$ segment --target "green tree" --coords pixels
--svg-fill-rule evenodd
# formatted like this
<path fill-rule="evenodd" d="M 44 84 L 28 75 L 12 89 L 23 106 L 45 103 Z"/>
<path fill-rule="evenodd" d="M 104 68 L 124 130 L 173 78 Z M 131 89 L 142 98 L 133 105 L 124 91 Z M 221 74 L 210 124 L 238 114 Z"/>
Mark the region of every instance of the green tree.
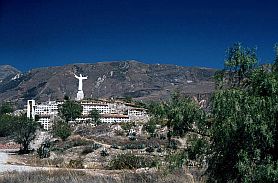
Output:
<path fill-rule="evenodd" d="M 212 99 L 211 112 L 212 125 L 210 131 L 211 136 L 207 154 L 208 165 L 207 174 L 209 178 L 208 182 L 277 182 L 278 178 L 278 128 L 277 124 L 278 114 L 278 81 L 276 75 L 263 67 L 255 68 L 248 71 L 248 82 L 235 88 L 222 89 L 215 92 Z M 246 76 L 243 68 L 239 76 Z M 254 62 L 249 58 L 251 63 Z"/>
<path fill-rule="evenodd" d="M 274 62 L 272 68 L 273 72 L 278 73 L 278 44 L 275 44 L 274 48 L 275 50 L 275 57 Z"/>
<path fill-rule="evenodd" d="M 199 161 L 206 160 L 208 167 L 206 173 L 209 182 L 278 182 L 278 125 L 277 121 L 278 117 L 278 78 L 275 69 L 271 70 L 265 67 L 255 67 L 256 61 L 256 55 L 254 51 L 236 44 L 229 50 L 227 59 L 225 63 L 226 68 L 224 75 L 228 74 L 230 82 L 228 87 L 218 87 L 214 93 L 210 105 L 210 110 L 207 115 L 203 115 L 203 111 L 199 111 L 197 107 L 190 103 L 190 101 L 185 102 L 175 96 L 171 101 L 163 105 L 163 117 L 167 122 L 167 126 L 172 128 L 173 134 L 181 136 L 189 132 L 197 130 L 197 140 L 193 140 L 189 148 L 179 154 L 173 159 L 179 164 L 173 163 L 174 166 L 182 166 L 179 163 L 187 158 Z M 218 73 L 220 76 L 220 82 L 224 81 L 226 76 L 222 77 L 222 73 Z"/>
<path fill-rule="evenodd" d="M 123 100 L 128 103 L 131 103 L 133 100 L 131 96 L 126 96 L 126 98 L 125 96 Z"/>
<path fill-rule="evenodd" d="M 148 133 L 152 136 L 155 132 L 156 128 L 156 120 L 153 118 L 152 118 L 147 122 L 149 123 L 145 124 L 145 128 Z"/>
<path fill-rule="evenodd" d="M 228 75 L 229 84 L 233 86 L 239 86 L 244 83 L 243 82 L 246 77 L 247 79 L 255 65 L 256 67 L 257 62 L 256 49 L 252 49 L 242 46 L 241 43 L 237 43 L 230 47 L 227 51 L 227 56 L 225 62 L 225 70 L 228 71 Z"/>
<path fill-rule="evenodd" d="M 67 100 L 60 106 L 59 107 L 59 114 L 62 118 L 66 120 L 66 122 L 75 120 L 77 118 L 81 116 L 83 108 L 82 107 L 80 104 L 74 101 L 68 100 Z"/>
<path fill-rule="evenodd" d="M 5 103 L 1 105 L 0 110 L 0 115 L 11 113 L 13 112 L 13 108 L 11 104 L 9 103 Z"/>
<path fill-rule="evenodd" d="M 69 124 L 65 121 L 61 119 L 57 119 L 54 123 L 52 127 L 52 131 L 53 135 L 59 137 L 64 141 L 70 136 L 72 131 Z"/>
<path fill-rule="evenodd" d="M 168 129 L 168 134 L 167 136 L 170 143 L 172 135 L 176 136 L 183 137 L 189 132 L 200 133 L 199 127 L 205 129 L 206 114 L 204 112 L 193 100 L 187 97 L 182 96 L 176 93 L 177 94 L 173 94 L 171 100 L 167 102 L 163 102 L 159 104 L 153 104 L 152 103 L 153 107 L 150 112 L 155 120 L 160 121 L 166 125 Z"/>
<path fill-rule="evenodd" d="M 11 135 L 12 132 L 11 125 L 14 120 L 14 117 L 8 114 L 2 114 L 4 115 L 0 115 L 0 135 L 1 137 L 5 137 Z"/>
<path fill-rule="evenodd" d="M 16 142 L 20 144 L 21 146 L 20 152 L 23 153 L 28 153 L 29 151 L 29 146 L 31 141 L 35 139 L 36 135 L 36 131 L 39 125 L 38 123 L 34 121 L 29 119 L 24 115 L 24 116 L 15 117 L 12 123 L 11 122 L 12 136 L 15 141 Z"/>
<path fill-rule="evenodd" d="M 209 161 L 209 165 L 208 170 L 211 180 L 222 182 L 234 181 L 241 182 L 260 182 L 264 180 L 270 180 L 270 174 L 266 172 L 260 172 L 263 167 L 267 168 L 274 173 L 277 172 L 275 158 L 277 161 L 277 155 L 271 152 L 277 152 L 277 144 L 275 144 L 277 134 L 276 130 L 277 128 L 276 121 L 278 114 L 276 103 L 278 102 L 277 97 L 271 97 L 255 95 L 255 96 L 240 89 L 229 89 L 231 90 L 219 91 L 217 92 L 214 97 L 212 114 L 213 112 L 214 122 L 212 128 L 211 147 L 212 155 Z M 258 177 L 259 176 L 265 177 L 263 179 Z"/>
<path fill-rule="evenodd" d="M 98 110 L 94 109 L 93 108 L 90 112 L 90 116 L 93 123 L 97 125 L 99 125 L 101 122 L 100 118 L 101 116 Z"/>

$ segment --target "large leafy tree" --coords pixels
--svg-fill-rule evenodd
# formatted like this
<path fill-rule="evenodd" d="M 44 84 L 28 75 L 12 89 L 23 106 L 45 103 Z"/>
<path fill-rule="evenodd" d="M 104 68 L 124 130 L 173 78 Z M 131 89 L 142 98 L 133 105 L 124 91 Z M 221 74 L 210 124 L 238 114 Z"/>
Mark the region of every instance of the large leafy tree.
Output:
<path fill-rule="evenodd" d="M 245 79 L 249 76 L 253 68 L 256 66 L 257 62 L 256 49 L 251 49 L 247 47 L 243 47 L 241 43 L 236 43 L 231 47 L 227 50 L 227 54 L 225 62 L 225 71 L 228 71 L 228 80 L 230 85 L 235 86 L 239 86 L 243 84 L 244 80 Z"/>
<path fill-rule="evenodd" d="M 11 135 L 12 131 L 11 127 L 12 125 L 13 120 L 14 122 L 14 117 L 8 114 L 2 114 L 4 115 L 0 115 L 0 135 L 1 137 L 5 137 Z"/>
<path fill-rule="evenodd" d="M 39 125 L 38 123 L 30 119 L 28 119 L 25 115 L 23 116 L 15 117 L 11 125 L 12 132 L 12 136 L 15 141 L 21 145 L 21 150 L 20 148 L 21 153 L 28 153 L 29 151 L 29 146 L 31 141 L 35 139 L 36 135 L 36 130 L 38 129 Z"/>
<path fill-rule="evenodd" d="M 81 104 L 74 101 L 69 100 L 65 100 L 65 102 L 60 106 L 59 107 L 59 114 L 62 118 L 66 120 L 66 122 L 75 120 L 77 118 L 81 116 L 83 108 L 81 107 L 83 106 L 79 105 Z"/>
<path fill-rule="evenodd" d="M 278 44 L 277 44 L 274 46 L 275 50 L 275 57 L 272 69 L 274 71 L 272 72 L 278 73 Z"/>
<path fill-rule="evenodd" d="M 94 109 L 93 108 L 90 112 L 90 115 L 92 122 L 93 123 L 97 125 L 99 125 L 101 122 L 100 117 L 101 119 L 101 116 L 98 110 Z"/>
<path fill-rule="evenodd" d="M 12 113 L 13 112 L 13 108 L 11 104 L 9 103 L 3 103 L 0 108 L 0 115 Z"/>
<path fill-rule="evenodd" d="M 159 122 L 167 126 L 168 130 L 168 140 L 170 141 L 172 136 L 184 137 L 188 132 L 200 133 L 199 127 L 205 128 L 206 115 L 204 111 L 198 106 L 196 102 L 189 98 L 181 95 L 178 93 L 176 93 L 172 95 L 172 99 L 167 102 L 163 102 L 155 104 L 153 103 L 149 110 L 152 112 L 153 119 L 155 119 Z M 205 130 L 201 131 L 204 132 Z"/>
<path fill-rule="evenodd" d="M 57 119 L 56 118 L 52 127 L 52 131 L 53 135 L 59 137 L 64 141 L 70 136 L 72 131 L 69 124 L 63 120 L 58 118 Z"/>
<path fill-rule="evenodd" d="M 155 118 L 150 118 L 150 121 L 149 119 L 148 123 L 145 124 L 145 128 L 148 133 L 152 136 L 153 136 L 154 132 L 155 134 L 156 126 L 156 122 Z"/>
<path fill-rule="evenodd" d="M 278 81 L 276 75 L 263 67 L 254 69 L 243 65 L 238 68 L 237 79 L 236 77 L 237 84 L 227 89 L 216 90 L 212 100 L 212 122 L 210 142 L 207 174 L 210 182 L 276 182 L 278 179 L 278 129 L 277 125 L 278 113 L 278 99 L 277 95 L 278 89 Z M 252 57 L 247 54 L 239 54 L 237 50 L 230 55 L 233 59 L 233 63 L 241 63 L 241 60 L 249 61 L 253 65 L 255 56 L 252 52 Z M 243 78 L 247 78 L 248 81 L 242 86 Z M 234 70 L 230 70 L 231 74 L 234 74 Z"/>

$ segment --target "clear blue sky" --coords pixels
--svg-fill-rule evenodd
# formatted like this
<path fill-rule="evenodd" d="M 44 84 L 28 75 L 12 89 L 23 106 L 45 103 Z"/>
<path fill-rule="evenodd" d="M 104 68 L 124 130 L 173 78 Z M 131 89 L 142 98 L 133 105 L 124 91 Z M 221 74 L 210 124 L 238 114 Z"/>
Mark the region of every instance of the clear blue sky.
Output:
<path fill-rule="evenodd" d="M 278 41 L 278 0 L 253 0 L 248 1 L 240 0 L 204 1 L 168 0 L 0 0 L 0 64 L 10 64 L 23 71 L 36 67 L 51 66 L 82 62 L 94 63 L 99 61 L 136 60 L 148 63 L 163 63 L 190 66 L 198 66 L 222 68 L 225 55 L 225 50 L 235 42 L 241 42 L 250 47 L 258 47 L 258 55 L 261 63 L 266 62 L 272 62 L 274 55 L 273 45 Z"/>

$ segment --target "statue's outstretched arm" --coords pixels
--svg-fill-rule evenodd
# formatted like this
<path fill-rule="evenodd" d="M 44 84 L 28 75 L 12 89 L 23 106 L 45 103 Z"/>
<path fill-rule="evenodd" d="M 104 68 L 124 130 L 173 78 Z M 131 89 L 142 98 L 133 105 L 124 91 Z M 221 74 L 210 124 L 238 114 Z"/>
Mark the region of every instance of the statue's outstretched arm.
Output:
<path fill-rule="evenodd" d="M 74 73 L 75 78 L 79 79 L 79 77 L 75 74 Z"/>

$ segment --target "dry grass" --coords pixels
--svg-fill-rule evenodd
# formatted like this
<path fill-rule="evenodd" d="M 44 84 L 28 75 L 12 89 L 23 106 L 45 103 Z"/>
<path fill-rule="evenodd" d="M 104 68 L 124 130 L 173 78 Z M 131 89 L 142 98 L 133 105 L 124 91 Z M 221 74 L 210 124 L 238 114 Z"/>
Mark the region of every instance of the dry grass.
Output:
<path fill-rule="evenodd" d="M 154 183 L 152 182 L 161 183 L 184 183 L 189 182 L 189 183 L 193 182 L 190 176 L 188 176 L 182 172 L 177 172 L 173 174 L 164 175 L 161 173 L 146 173 L 123 172 L 105 173 L 107 174 L 93 172 L 87 173 L 83 171 L 55 170 L 57 171 L 46 171 L 24 172 L 13 172 L 5 173 L 5 175 L 0 176 L 0 182 L 3 183 L 23 183 L 21 182 L 28 183 Z"/>

